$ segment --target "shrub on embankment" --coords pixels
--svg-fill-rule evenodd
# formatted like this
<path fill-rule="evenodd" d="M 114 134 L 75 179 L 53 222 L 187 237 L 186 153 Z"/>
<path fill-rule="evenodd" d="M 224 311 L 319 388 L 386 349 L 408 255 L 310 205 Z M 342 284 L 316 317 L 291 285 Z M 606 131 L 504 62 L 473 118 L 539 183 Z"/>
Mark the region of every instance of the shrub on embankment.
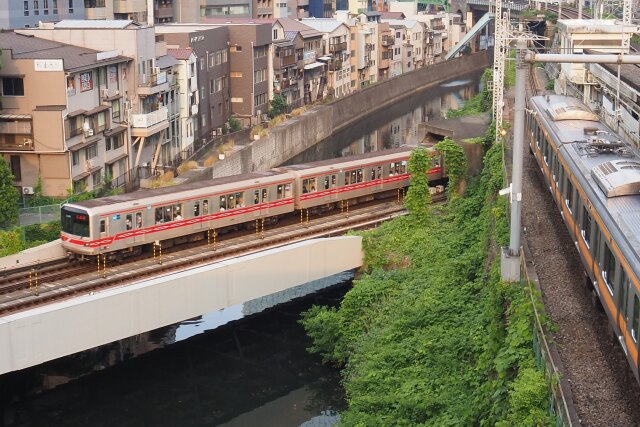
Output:
<path fill-rule="evenodd" d="M 7 231 L 0 231 L 0 257 L 8 256 L 33 247 L 58 239 L 60 236 L 60 221 L 51 221 L 53 222 L 23 226 L 19 226 Z"/>
<path fill-rule="evenodd" d="M 487 152 L 483 175 L 468 187 L 464 196 L 451 198 L 448 206 L 432 206 L 427 216 L 412 214 L 387 223 L 375 231 L 364 233 L 365 265 L 363 273 L 338 308 L 315 307 L 304 314 L 302 322 L 312 340 L 311 351 L 320 354 L 325 361 L 343 366 L 343 382 L 349 407 L 341 416 L 341 424 L 347 426 L 389 425 L 486 426 L 543 425 L 551 421 L 546 412 L 547 390 L 542 372 L 536 367 L 532 346 L 532 309 L 525 288 L 500 282 L 499 247 L 508 241 L 507 207 L 504 198 L 496 199 L 497 191 L 503 186 L 501 148 L 498 144 Z"/>

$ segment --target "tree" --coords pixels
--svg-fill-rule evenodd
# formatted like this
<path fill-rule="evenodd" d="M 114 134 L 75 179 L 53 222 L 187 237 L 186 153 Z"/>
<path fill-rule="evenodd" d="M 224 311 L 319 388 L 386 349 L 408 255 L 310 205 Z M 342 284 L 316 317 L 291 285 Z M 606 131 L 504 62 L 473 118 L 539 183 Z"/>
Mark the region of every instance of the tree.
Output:
<path fill-rule="evenodd" d="M 445 161 L 445 167 L 449 181 L 447 191 L 450 197 L 460 193 L 458 192 L 462 189 L 458 187 L 462 181 L 466 178 L 467 168 L 466 156 L 463 149 L 457 144 L 449 138 L 445 138 L 434 146 L 435 149 L 444 153 Z"/>
<path fill-rule="evenodd" d="M 275 95 L 273 99 L 270 102 L 271 107 L 268 111 L 269 118 L 273 118 L 286 112 L 288 108 L 288 105 L 285 98 L 280 95 Z"/>
<path fill-rule="evenodd" d="M 228 128 L 230 133 L 236 132 L 240 130 L 241 130 L 242 126 L 239 120 L 234 117 L 230 117 L 228 121 Z"/>
<path fill-rule="evenodd" d="M 405 200 L 405 204 L 408 210 L 419 220 L 425 219 L 428 214 L 431 203 L 431 195 L 429 191 L 428 172 L 431 166 L 431 158 L 426 150 L 422 149 L 416 149 L 412 151 L 409 161 L 410 183 L 408 192 Z"/>
<path fill-rule="evenodd" d="M 5 159 L 0 157 L 0 226 L 5 227 L 5 228 L 17 222 L 18 216 L 18 207 L 19 195 L 17 189 L 13 186 L 14 177 L 11 173 Z"/>

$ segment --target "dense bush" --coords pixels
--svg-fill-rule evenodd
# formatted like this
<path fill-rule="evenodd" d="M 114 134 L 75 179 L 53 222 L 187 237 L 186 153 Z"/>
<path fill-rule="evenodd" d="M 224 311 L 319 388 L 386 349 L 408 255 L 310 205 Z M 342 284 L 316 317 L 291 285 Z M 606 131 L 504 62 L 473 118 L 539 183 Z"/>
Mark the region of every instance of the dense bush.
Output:
<path fill-rule="evenodd" d="M 342 424 L 346 426 L 392 425 L 479 426 L 537 425 L 549 422 L 546 412 L 546 386 L 541 372 L 536 368 L 532 350 L 531 305 L 525 290 L 519 285 L 506 285 L 499 280 L 499 246 L 508 242 L 505 200 L 493 197 L 503 185 L 501 149 L 499 145 L 489 150 L 485 159 L 485 169 L 480 179 L 468 187 L 464 197 L 456 197 L 445 207 L 432 207 L 431 213 L 418 219 L 414 214 L 387 223 L 375 231 L 363 234 L 365 257 L 364 274 L 345 297 L 339 309 L 315 307 L 304 314 L 302 321 L 313 341 L 311 351 L 320 354 L 325 361 L 343 366 L 343 383 L 347 393 L 348 409 L 342 415 Z"/>

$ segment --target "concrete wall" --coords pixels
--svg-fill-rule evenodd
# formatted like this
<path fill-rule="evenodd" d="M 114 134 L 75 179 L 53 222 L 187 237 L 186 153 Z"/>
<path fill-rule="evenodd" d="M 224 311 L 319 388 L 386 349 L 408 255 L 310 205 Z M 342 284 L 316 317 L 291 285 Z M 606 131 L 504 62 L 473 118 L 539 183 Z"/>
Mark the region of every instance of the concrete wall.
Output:
<path fill-rule="evenodd" d="M 489 67 L 492 62 L 492 52 L 484 51 L 476 54 L 455 59 L 419 69 L 404 75 L 372 85 L 348 97 L 339 99 L 327 105 L 319 106 L 270 130 L 268 137 L 255 141 L 212 167 L 212 174 L 205 177 L 221 177 L 236 174 L 267 170 L 282 164 L 298 154 L 313 146 L 333 133 L 341 130 L 368 116 L 373 112 L 386 108 L 406 96 L 410 94 L 472 71 Z"/>
<path fill-rule="evenodd" d="M 316 239 L 192 269 L 139 283 L 80 296 L 0 318 L 0 374 L 22 369 L 204 314 L 235 305 L 362 266 L 362 238 L 354 236 L 325 239 Z M 287 274 L 281 274 L 283 266 L 287 266 Z"/>

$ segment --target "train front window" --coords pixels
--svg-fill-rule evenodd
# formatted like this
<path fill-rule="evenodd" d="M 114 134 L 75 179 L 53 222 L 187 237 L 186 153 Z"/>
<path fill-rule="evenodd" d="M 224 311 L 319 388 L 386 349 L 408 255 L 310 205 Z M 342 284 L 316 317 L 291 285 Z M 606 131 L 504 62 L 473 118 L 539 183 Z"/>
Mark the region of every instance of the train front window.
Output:
<path fill-rule="evenodd" d="M 68 209 L 62 208 L 61 215 L 61 227 L 63 232 L 82 237 L 90 237 L 89 226 L 89 217 L 87 213 L 83 211 L 73 211 Z"/>

